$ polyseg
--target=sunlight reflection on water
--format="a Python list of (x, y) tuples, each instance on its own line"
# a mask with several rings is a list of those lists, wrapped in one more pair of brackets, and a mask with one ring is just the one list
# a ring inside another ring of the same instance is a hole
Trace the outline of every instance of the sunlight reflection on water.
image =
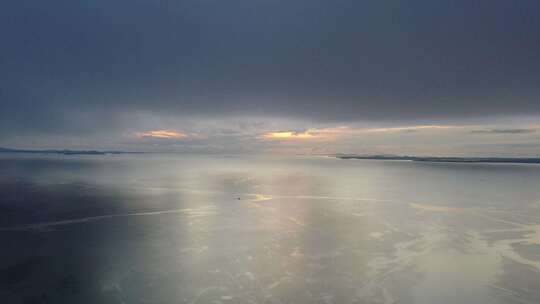
[(317, 157), (142, 156), (106, 157), (4, 157), (0, 159), (0, 188), (2, 217), (0, 233), (5, 249), (1, 251), (0, 280), (6, 288), (0, 290), (1, 297), (15, 304), (45, 299), (54, 303), (170, 303), (456, 303), (535, 303), (540, 297), (540, 220), (539, 196), (540, 167), (533, 165), (428, 164), (422, 163), (343, 160)]

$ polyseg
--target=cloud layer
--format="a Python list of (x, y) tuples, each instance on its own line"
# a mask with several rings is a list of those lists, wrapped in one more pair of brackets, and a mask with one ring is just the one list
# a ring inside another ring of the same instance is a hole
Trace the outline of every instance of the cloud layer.
[[(537, 15), (540, 5), (537, 0), (448, 1), (418, 0), (408, 1), (236, 0), (226, 1), (185, 0), (181, 1), (113, 0), (71, 1), (6, 0), (0, 4), (0, 33), (2, 37), (0, 80), (0, 143), (19, 135), (25, 140), (39, 142), (48, 138), (50, 145), (57, 145), (67, 138), (85, 136), (88, 142), (108, 144), (127, 134), (156, 130), (201, 131), (200, 122), (205, 122), (206, 133), (216, 132), (225, 138), (229, 122), (219, 125), (212, 122), (228, 121), (265, 124), (258, 132), (335, 128), (342, 125), (373, 124), (382, 128), (412, 125), (452, 125), (473, 121), (540, 116), (540, 19)], [(268, 128), (274, 121), (286, 121), (287, 125)], [(228, 128), (229, 132), (244, 132), (237, 128)], [(301, 131), (293, 131), (296, 137), (302, 137)]]

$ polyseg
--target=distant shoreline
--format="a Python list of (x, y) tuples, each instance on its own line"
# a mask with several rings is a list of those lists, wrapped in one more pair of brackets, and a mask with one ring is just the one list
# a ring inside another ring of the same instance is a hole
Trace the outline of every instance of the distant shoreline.
[[(415, 156), (385, 155), (365, 155), (343, 154), (336, 154), (328, 156), (346, 160), (352, 159), (367, 160), (380, 160), (403, 161), (427, 162), (450, 163), (493, 163), (540, 164), (540, 157), (435, 157), (429, 156), (425, 157)], [(39, 150), (4, 148), (0, 147), (0, 154), (7, 154), (11, 153), (22, 154), (47, 154), (70, 155), (109, 155), (132, 154), (149, 154), (149, 152), (123, 151), (111, 150), (91, 150), (49, 149)]]
[(9, 153), (32, 154), (50, 154), (73, 155), (98, 155), (121, 154), (140, 154), (145, 152), (114, 151), (104, 150), (103, 151), (99, 150), (72, 150), (66, 149), (60, 150), (54, 149), (40, 150), (22, 149), (0, 148), (0, 153)]
[(428, 157), (406, 156), (397, 156), (375, 155), (371, 156), (351, 155), (334, 155), (334, 157), (341, 159), (354, 159), (377, 160), (401, 160), (423, 162), (436, 162), (459, 163), (517, 163), (536, 164), (540, 164), (540, 158), (520, 158), (498, 157)]

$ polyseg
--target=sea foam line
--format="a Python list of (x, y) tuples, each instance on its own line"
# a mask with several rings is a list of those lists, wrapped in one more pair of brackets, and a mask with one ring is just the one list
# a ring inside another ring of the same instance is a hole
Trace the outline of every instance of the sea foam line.
[(146, 216), (166, 214), (185, 213), (189, 215), (197, 216), (201, 216), (208, 215), (211, 210), (216, 208), (213, 206), (205, 206), (200, 208), (194, 209), (189, 208), (181, 209), (175, 209), (159, 211), (141, 212), (135, 213), (113, 214), (104, 215), (87, 217), (71, 219), (66, 220), (42, 222), (18, 226), (8, 227), (4, 227), (0, 228), (0, 231), (16, 231), (34, 229), (41, 229), (49, 227), (67, 225), (81, 223), (91, 222), (103, 220), (120, 217), (125, 217)]

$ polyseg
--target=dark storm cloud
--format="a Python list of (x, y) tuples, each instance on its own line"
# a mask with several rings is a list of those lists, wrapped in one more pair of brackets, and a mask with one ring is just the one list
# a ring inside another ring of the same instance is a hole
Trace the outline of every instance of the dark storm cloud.
[(538, 129), (534, 128), (526, 128), (528, 129), (520, 128), (522, 129), (516, 128), (518, 129), (498, 129), (478, 130), (472, 130), (471, 133), (490, 134), (526, 134), (533, 133), (538, 131)]
[(76, 1), (5, 0), (0, 5), (0, 104), (0, 135), (10, 135), (16, 132), (79, 132), (114, 128), (126, 113), (139, 112), (167, 113), (179, 116), (222, 117), (240, 115), (278, 116), (330, 122), (369, 120), (398, 120), (411, 121), (507, 115), (540, 114), (540, 2), (536, 0), (442, 1), (427, 0), (407, 1), (236, 0), (226, 1), (196, 0), (110, 0)]

